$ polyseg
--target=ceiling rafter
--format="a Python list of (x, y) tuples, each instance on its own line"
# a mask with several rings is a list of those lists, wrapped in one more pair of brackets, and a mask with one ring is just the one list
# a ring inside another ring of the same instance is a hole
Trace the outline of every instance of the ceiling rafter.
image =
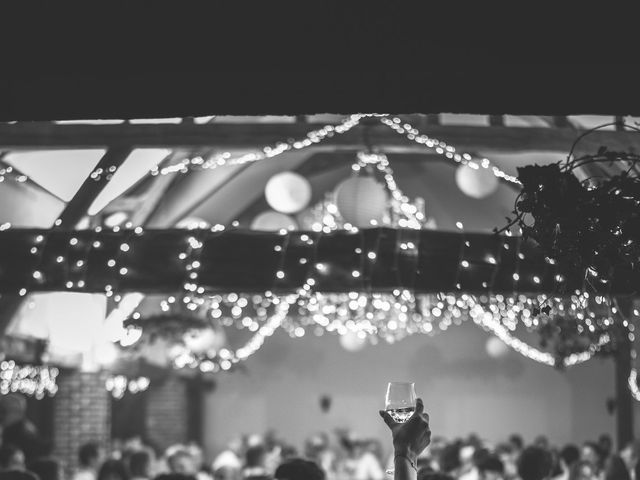
[[(111, 147), (118, 146), (177, 148), (195, 149), (199, 148), (237, 149), (258, 148), (273, 145), (291, 138), (305, 138), (307, 133), (323, 126), (319, 124), (289, 123), (197, 124), (193, 123), (167, 124), (135, 124), (91, 125), (36, 123), (17, 123), (13, 124), (0, 124), (0, 146), (3, 150), (14, 149)], [(443, 140), (461, 150), (501, 152), (550, 151), (568, 151), (581, 131), (567, 126), (559, 128), (488, 126), (437, 125), (427, 124), (421, 133)], [(342, 148), (361, 148), (364, 129), (370, 129), (370, 135), (376, 145), (391, 149), (417, 149), (404, 138), (382, 125), (368, 126), (356, 126), (350, 132), (327, 139), (314, 148), (344, 149)], [(581, 141), (578, 152), (594, 152), (603, 144), (613, 150), (640, 151), (640, 133), (628, 131), (596, 131)]]
[[(93, 201), (104, 188), (117, 170), (127, 158), (132, 151), (131, 147), (115, 147), (107, 150), (96, 166), (93, 171), (102, 169), (104, 173), (95, 179), (88, 177), (65, 208), (56, 223), (57, 229), (72, 230), (86, 213)], [(5, 332), (11, 321), (22, 305), (24, 297), (16, 294), (8, 294), (0, 296), (0, 335)]]

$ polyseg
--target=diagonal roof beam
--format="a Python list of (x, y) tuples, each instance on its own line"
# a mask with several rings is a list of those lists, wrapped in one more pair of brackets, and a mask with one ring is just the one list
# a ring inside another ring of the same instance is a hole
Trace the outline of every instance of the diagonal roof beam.
[(88, 209), (118, 169), (128, 157), (132, 150), (130, 146), (123, 146), (108, 149), (94, 169), (94, 172), (102, 170), (102, 174), (98, 175), (96, 179), (89, 177), (87, 178), (63, 211), (59, 218), (56, 227), (64, 229), (73, 229), (83, 216), (87, 214)]
[[(61, 229), (73, 229), (80, 220), (86, 213), (91, 204), (106, 185), (113, 175), (126, 159), (132, 151), (131, 147), (118, 147), (107, 150), (93, 171), (102, 168), (104, 174), (99, 175), (97, 179), (87, 178), (62, 213), (59, 218), (56, 226)], [(8, 294), (0, 296), (0, 335), (4, 334), (12, 319), (21, 307), (24, 297), (14, 294)]]

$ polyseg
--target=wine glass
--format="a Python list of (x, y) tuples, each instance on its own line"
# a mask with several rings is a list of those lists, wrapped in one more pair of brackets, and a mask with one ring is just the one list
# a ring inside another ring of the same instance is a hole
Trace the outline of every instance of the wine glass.
[(399, 423), (404, 423), (409, 419), (415, 410), (416, 402), (415, 383), (407, 382), (389, 382), (387, 388), (385, 400), (385, 409), (394, 420)]
[[(389, 382), (387, 388), (385, 399), (385, 409), (389, 414), (393, 420), (399, 423), (404, 423), (409, 419), (415, 410), (416, 402), (415, 383), (409, 382)], [(394, 473), (394, 469), (387, 469), (386, 474), (392, 476)]]

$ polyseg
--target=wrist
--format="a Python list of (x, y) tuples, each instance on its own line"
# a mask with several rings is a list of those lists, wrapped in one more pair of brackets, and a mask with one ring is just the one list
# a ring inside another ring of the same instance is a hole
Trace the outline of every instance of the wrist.
[(396, 469), (410, 469), (418, 472), (417, 462), (415, 458), (413, 458), (406, 454), (402, 453), (394, 453), (394, 465)]
[(408, 445), (394, 445), (394, 457), (405, 457), (411, 462), (415, 463), (417, 459), (417, 454), (414, 453)]

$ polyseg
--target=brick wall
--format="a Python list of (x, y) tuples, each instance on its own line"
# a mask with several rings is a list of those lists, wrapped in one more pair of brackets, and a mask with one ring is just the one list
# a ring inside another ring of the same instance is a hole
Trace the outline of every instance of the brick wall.
[(74, 372), (62, 372), (58, 378), (59, 389), (54, 401), (54, 453), (63, 463), (68, 473), (73, 471), (77, 466), (77, 456), (78, 448), (83, 444), (90, 441), (98, 442), (102, 445), (108, 446), (110, 439), (110, 396), (105, 387), (106, 373), (101, 373), (72, 371)]
[[(58, 378), (58, 391), (54, 399), (54, 423), (53, 427), (54, 455), (63, 462), (67, 474), (72, 473), (77, 467), (77, 453), (80, 446), (87, 442), (94, 441), (108, 448), (111, 440), (111, 397), (104, 384), (108, 373), (81, 372), (77, 371), (69, 372), (64, 371)], [(146, 437), (163, 450), (173, 444), (189, 441), (189, 407), (186, 381), (171, 375), (166, 380), (151, 384), (146, 394)]]
[(161, 383), (152, 383), (147, 393), (147, 437), (160, 448), (165, 449), (172, 444), (186, 442), (189, 436), (188, 421), (189, 417), (187, 395), (187, 386), (185, 381), (175, 376), (170, 376)]

